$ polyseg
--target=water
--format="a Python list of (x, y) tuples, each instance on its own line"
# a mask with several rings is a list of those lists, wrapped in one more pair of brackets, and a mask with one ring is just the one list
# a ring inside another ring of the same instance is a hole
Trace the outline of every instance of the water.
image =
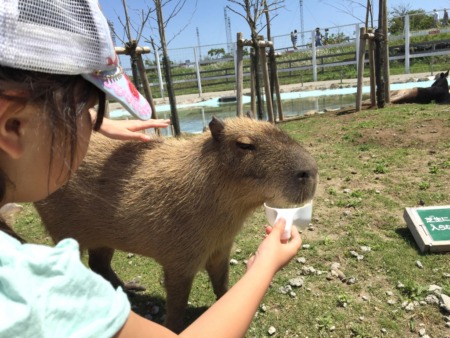
[[(323, 112), (326, 110), (338, 109), (344, 106), (354, 105), (356, 97), (356, 88), (347, 88), (281, 93), (283, 111), (285, 118), (302, 116), (309, 111), (314, 111)], [(222, 119), (236, 116), (236, 102), (220, 103), (218, 98), (195, 103), (177, 105), (181, 131), (188, 133), (201, 133), (214, 116)], [(429, 81), (404, 83), (398, 84), (391, 84), (391, 90), (407, 89), (417, 87), (430, 87), (434, 80)], [(156, 110), (159, 118), (169, 118), (170, 114), (170, 105), (157, 105)], [(110, 117), (114, 119), (126, 119), (131, 117), (128, 113), (123, 110), (110, 111)], [(250, 110), (250, 97), (244, 95), (243, 102), (244, 112)], [(371, 88), (367, 86), (363, 88), (363, 99), (367, 99)]]

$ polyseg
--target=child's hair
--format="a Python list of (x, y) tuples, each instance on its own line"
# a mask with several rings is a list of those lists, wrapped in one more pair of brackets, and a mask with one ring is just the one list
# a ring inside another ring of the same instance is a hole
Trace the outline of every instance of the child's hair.
[[(98, 99), (98, 111), (96, 120), (93, 129), (98, 130), (102, 122), (105, 111), (105, 103), (106, 97), (105, 93), (79, 75), (60, 75), (29, 71), (6, 67), (0, 65), (0, 97), (17, 102), (24, 105), (30, 103), (42, 107), (52, 131), (52, 146), (57, 143), (65, 146), (69, 155), (68, 162), (71, 166), (76, 156), (77, 137), (77, 118), (82, 111), (86, 108), (86, 104)], [(6, 188), (9, 181), (4, 173), (0, 171), (0, 201), (3, 200)], [(23, 92), (25, 95), (8, 95), (12, 91)], [(53, 156), (53, 146), (50, 151)]]

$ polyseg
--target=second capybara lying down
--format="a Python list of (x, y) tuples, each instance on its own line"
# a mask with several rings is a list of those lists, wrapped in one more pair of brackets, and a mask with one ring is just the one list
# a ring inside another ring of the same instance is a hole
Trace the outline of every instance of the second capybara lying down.
[(439, 74), (436, 78), (435, 82), (429, 87), (422, 88), (420, 87), (396, 91), (391, 94), (391, 103), (395, 104), (408, 103), (428, 104), (434, 102), (438, 104), (450, 104), (450, 97), (448, 81), (447, 79), (449, 74), (449, 70), (447, 72)]
[(75, 172), (66, 186), (35, 205), (47, 230), (55, 241), (68, 237), (75, 238), (89, 253), (89, 266), (116, 286), (123, 285), (110, 266), (115, 249), (126, 251), (154, 258), (163, 267), (166, 292), (166, 326), (175, 331), (183, 329), (183, 318), (193, 280), (198, 271), (205, 268), (209, 275), (215, 294), (219, 298), (227, 291), (229, 256), (234, 239), (248, 216), (266, 201), (282, 205), (286, 203), (302, 203), (313, 198), (319, 174), (315, 160), (303, 147), (278, 128), (267, 122), (260, 122), (246, 118), (234, 118), (223, 121), (213, 118), (209, 125), (211, 131), (186, 139), (161, 139), (147, 143), (112, 141), (100, 135), (94, 135), (86, 158), (79, 170)]

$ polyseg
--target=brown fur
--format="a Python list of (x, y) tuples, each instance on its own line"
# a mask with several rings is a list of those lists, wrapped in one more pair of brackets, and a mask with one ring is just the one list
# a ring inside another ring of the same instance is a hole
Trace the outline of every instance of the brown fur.
[(210, 132), (186, 139), (163, 139), (149, 143), (119, 142), (94, 135), (85, 162), (65, 187), (36, 205), (44, 223), (54, 240), (71, 237), (79, 241), (81, 246), (89, 249), (89, 266), (117, 286), (122, 284), (109, 265), (115, 249), (152, 257), (163, 266), (167, 296), (166, 325), (175, 332), (183, 328), (183, 317), (194, 276), (200, 269), (207, 268), (216, 296), (220, 297), (227, 291), (229, 256), (233, 241), (248, 215), (267, 200), (276, 203), (301, 203), (313, 197), (317, 181), (317, 167), (315, 161), (306, 150), (273, 125), (244, 118), (229, 119), (223, 122), (214, 118), (210, 124)]

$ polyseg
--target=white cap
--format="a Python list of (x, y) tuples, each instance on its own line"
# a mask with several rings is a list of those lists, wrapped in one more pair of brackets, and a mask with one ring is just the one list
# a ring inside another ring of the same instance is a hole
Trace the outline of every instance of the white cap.
[(102, 90), (109, 96), (118, 101), (131, 113), (142, 120), (148, 120), (151, 116), (151, 109), (149, 104), (130, 81), (119, 65), (107, 21), (99, 8), (97, 0), (0, 0), (0, 65), (26, 70), (55, 74), (81, 75), (87, 80)]

